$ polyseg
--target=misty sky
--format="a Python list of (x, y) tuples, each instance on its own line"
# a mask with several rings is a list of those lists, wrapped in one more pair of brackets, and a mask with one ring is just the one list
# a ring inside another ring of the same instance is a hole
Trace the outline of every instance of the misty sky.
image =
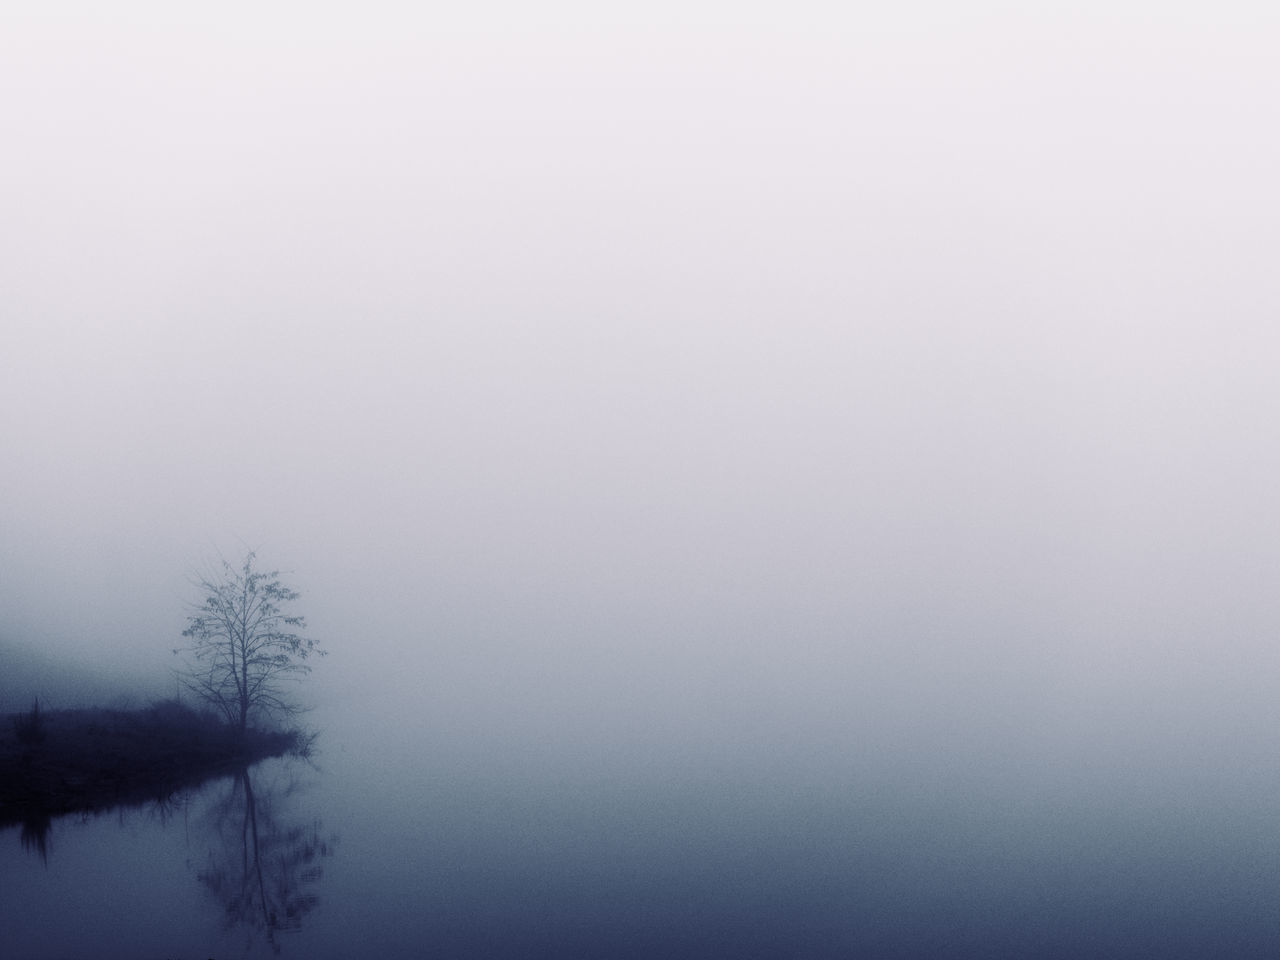
[(333, 690), (390, 688), (460, 712), (494, 709), (509, 723), (582, 724), (606, 711), (649, 725), (759, 720), (801, 730), (944, 727), (957, 707), (973, 724), (1052, 734), (1122, 720), (1167, 728), (1213, 715), (1226, 732), (1277, 719), (1277, 409), (1278, 16), (1211, 4), (645, 4), (625, 14), (572, 4), (468, 4), (466, 12), (370, 5), (217, 4), (200, 13), (126, 2), (12, 5), (0, 15), (0, 440), (0, 639), (103, 669), (162, 670), (182, 628), (189, 572), (211, 556), (254, 548), (302, 589)]

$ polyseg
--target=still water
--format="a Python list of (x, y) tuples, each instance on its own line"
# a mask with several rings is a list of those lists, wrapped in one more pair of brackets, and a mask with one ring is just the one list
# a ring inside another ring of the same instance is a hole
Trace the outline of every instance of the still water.
[(318, 761), (271, 760), (163, 803), (53, 820), (44, 845), (15, 827), (0, 833), (0, 956), (32, 960), (139, 958), (558, 957), (1264, 957), (1280, 952), (1280, 764), (1264, 760), (1181, 763), (1164, 756), (1110, 764), (1029, 762), (990, 756), (900, 758), (893, 764), (775, 759), (758, 769), (703, 756), (637, 758), (484, 757), (417, 740), (371, 739), (339, 722), (329, 723)]

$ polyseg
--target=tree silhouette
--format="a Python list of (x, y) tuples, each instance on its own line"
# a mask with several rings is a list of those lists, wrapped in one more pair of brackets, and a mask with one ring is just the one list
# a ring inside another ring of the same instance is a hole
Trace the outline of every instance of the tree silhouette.
[(195, 581), (205, 598), (189, 616), (183, 636), (191, 640), (188, 665), (177, 673), (184, 686), (222, 714), (228, 722), (243, 731), (255, 713), (277, 718), (295, 713), (299, 707), (286, 696), (282, 682), (309, 674), (311, 667), (305, 662), (312, 654), (324, 656), (314, 640), (303, 635), (305, 618), (285, 612), (285, 606), (298, 599), (298, 593), (280, 581), (280, 572), (255, 570), (255, 553), (249, 552), (239, 569), (222, 559), (220, 570)]

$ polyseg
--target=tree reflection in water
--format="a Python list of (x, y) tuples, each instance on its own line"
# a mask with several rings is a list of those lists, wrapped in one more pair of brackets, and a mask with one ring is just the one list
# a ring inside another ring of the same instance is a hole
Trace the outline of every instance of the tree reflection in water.
[(334, 853), (335, 838), (322, 836), (320, 821), (305, 825), (283, 823), (277, 811), (292, 789), (255, 791), (247, 766), (234, 773), (228, 793), (210, 809), (214, 839), (206, 864), (197, 877), (223, 909), (226, 929), (244, 928), (249, 946), (256, 935), (263, 935), (274, 953), (280, 950), (277, 934), (300, 929), (304, 919), (320, 902), (312, 887), (323, 876), (323, 861)]

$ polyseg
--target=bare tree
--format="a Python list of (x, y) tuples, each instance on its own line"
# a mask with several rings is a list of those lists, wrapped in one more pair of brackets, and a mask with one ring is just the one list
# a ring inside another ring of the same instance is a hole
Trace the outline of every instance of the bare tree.
[(251, 716), (260, 715), (277, 718), (297, 713), (298, 705), (287, 696), (282, 682), (310, 674), (309, 655), (325, 655), (313, 639), (304, 636), (305, 618), (287, 613), (283, 609), (300, 595), (280, 581), (280, 572), (255, 570), (255, 554), (250, 551), (239, 569), (222, 559), (220, 569), (194, 581), (205, 597), (190, 615), (183, 636), (190, 639), (187, 667), (177, 672), (182, 684), (221, 713), (229, 723), (244, 731)]

